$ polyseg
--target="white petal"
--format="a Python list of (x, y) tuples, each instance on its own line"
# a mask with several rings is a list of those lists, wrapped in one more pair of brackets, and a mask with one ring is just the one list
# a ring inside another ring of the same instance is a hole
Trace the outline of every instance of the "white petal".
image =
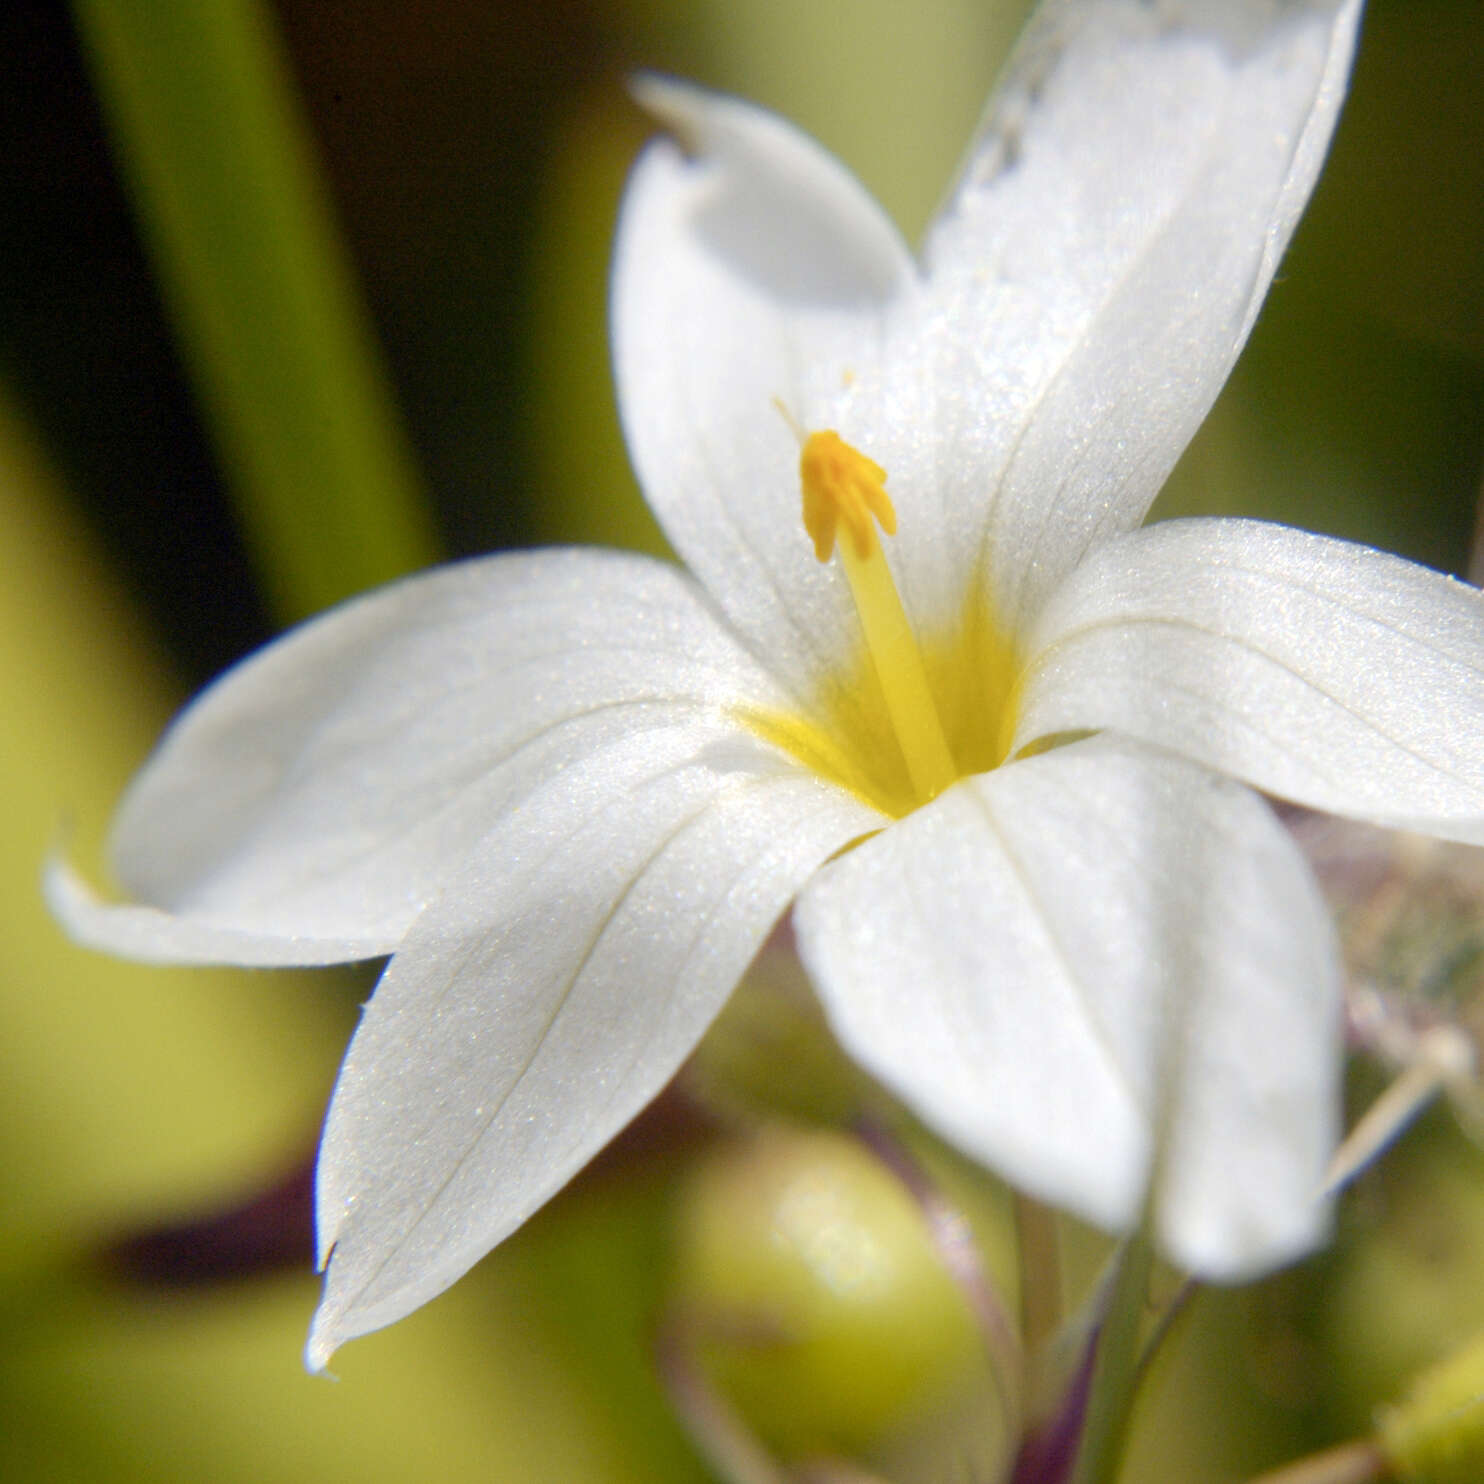
[(1316, 1242), (1325, 1224), (1318, 1193), (1336, 1128), (1339, 988), (1336, 950), (1321, 898), (1296, 846), (1256, 795), (1178, 759), (1102, 737), (1068, 746), (967, 781), (826, 868), (802, 895), (795, 913), (801, 951), (843, 1045), (941, 1133), (1030, 1192), (1117, 1230), (1137, 1221), (1154, 1168), (1156, 1227), (1167, 1254), (1204, 1277), (1235, 1278), (1273, 1266)]
[(746, 700), (776, 705), (781, 699), (686, 578), (672, 567), (642, 558), (592, 552), (550, 551), (491, 558), (444, 569), (394, 585), (305, 626), (224, 676), (181, 715), (130, 790), (116, 824), (112, 850), (121, 884), (155, 915), (133, 909), (74, 911), (69, 919), (91, 943), (157, 958), (267, 961), (261, 939), (285, 939), (279, 962), (321, 961), (307, 940), (347, 940), (363, 954), (388, 952), (501, 810), (548, 775), (611, 739)]
[(1348, 76), (1360, 1), (1188, 0), (1072, 0), (1046, 6), (1020, 46), (953, 197), (927, 241), (940, 458), (970, 550), (985, 542), (993, 593), (1005, 621), (1018, 626), (1085, 548), (1105, 534), (1136, 526), (1216, 395), (1244, 342), (1323, 160)]
[(670, 541), (761, 655), (803, 694), (856, 640), (855, 616), (836, 566), (817, 563), (800, 517), (799, 444), (774, 399), (807, 429), (837, 426), (847, 439), (881, 417), (842, 415), (845, 404), (882, 404), (880, 361), (889, 309), (912, 289), (913, 263), (890, 224), (859, 185), (829, 155), (785, 122), (744, 102), (649, 78), (639, 95), (696, 153), (689, 158), (670, 140), (654, 142), (637, 164), (626, 195), (616, 249), (612, 308), (616, 383), (629, 449), (643, 488)]
[(443, 1290), (557, 1190), (660, 1090), (698, 1040), (798, 886), (830, 852), (881, 821), (846, 795), (796, 771), (741, 732), (691, 726), (617, 744), (548, 787), (490, 835), (410, 934), (379, 985), (341, 1073), (319, 1159), (318, 1217), (321, 1262), (329, 1261), (326, 1294), (310, 1337), (309, 1363), (319, 1369), (339, 1343), (399, 1318)]
[(1280, 796), (1323, 810), (1473, 843), (1484, 843), (1484, 596), (1475, 588), (1370, 548), (1263, 523), (1231, 519), (1167, 522), (1115, 540), (1092, 554), (1050, 602), (1033, 632), (1016, 745), (1056, 732), (1109, 726), (1169, 747)]
[(143, 962), (168, 965), (218, 963), (254, 967), (321, 966), (378, 957), (389, 950), (380, 938), (365, 939), (257, 934), (214, 925), (189, 916), (177, 916), (154, 907), (108, 902), (99, 897), (66, 861), (54, 857), (46, 863), (42, 887), (48, 907), (74, 940), (89, 948)]

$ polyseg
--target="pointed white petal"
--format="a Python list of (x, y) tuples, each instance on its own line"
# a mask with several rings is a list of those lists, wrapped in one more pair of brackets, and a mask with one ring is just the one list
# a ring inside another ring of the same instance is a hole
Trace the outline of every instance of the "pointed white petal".
[(380, 938), (361, 939), (253, 934), (179, 916), (152, 907), (104, 901), (66, 861), (54, 857), (46, 863), (42, 890), (49, 908), (74, 940), (86, 947), (143, 962), (166, 965), (219, 963), (253, 967), (321, 966), (377, 957), (389, 951), (389, 945)]
[(612, 738), (747, 700), (777, 705), (780, 698), (688, 580), (673, 567), (642, 558), (592, 552), (549, 551), (502, 556), (455, 566), (394, 585), (305, 626), (228, 673), (181, 715), (131, 788), (115, 825), (113, 856), (122, 886), (156, 915), (90, 906), (71, 894), (72, 919), (90, 943), (158, 958), (266, 961), (260, 939), (284, 939), (283, 961), (305, 962), (306, 940), (346, 940), (362, 955), (389, 951), (502, 809), (547, 776)]
[(1386, 553), (1274, 525), (1232, 519), (1166, 522), (1117, 539), (1091, 555), (1048, 604), (1033, 632), (1016, 745), (1056, 732), (1109, 726), (1166, 746), (1282, 797), (1323, 810), (1472, 843), (1484, 843), (1484, 593)]
[(1169, 1256), (1204, 1277), (1237, 1278), (1280, 1263), (1318, 1240), (1326, 1217), (1317, 1193), (1335, 1136), (1340, 1052), (1338, 960), (1323, 902), (1295, 844), (1255, 794), (1183, 761), (1127, 742), (1098, 737), (971, 779), (824, 869), (803, 893), (795, 913), (801, 953), (843, 1044), (943, 1135), (1032, 1193), (1117, 1230), (1137, 1221), (1153, 1168), (1156, 1229)]
[[(913, 289), (914, 266), (894, 230), (860, 186), (827, 153), (782, 120), (746, 104), (680, 84), (648, 79), (639, 95), (695, 155), (666, 139), (651, 145), (635, 169), (626, 195), (616, 248), (612, 307), (616, 382), (629, 448), (644, 491), (672, 543), (760, 654), (802, 693), (854, 643), (856, 619), (837, 566), (818, 564), (800, 518), (799, 444), (775, 401), (806, 428), (837, 427), (848, 440), (880, 421), (882, 340), (891, 307)], [(878, 451), (867, 436), (861, 444), (874, 458)]]
[(1018, 625), (1088, 546), (1107, 533), (1136, 526), (1210, 405), (1244, 343), (1327, 148), (1348, 75), (1360, 0), (1172, 0), (1066, 0), (1045, 6), (1017, 52), (949, 205), (929, 236), (927, 250), (940, 455), (969, 550), (985, 544), (992, 591), (1005, 621)]
[(661, 1089), (696, 1043), (801, 882), (835, 849), (881, 820), (846, 795), (798, 772), (742, 732), (691, 726), (617, 744), (542, 791), (489, 836), (408, 936), (376, 991), (341, 1073), (322, 1146), (317, 1200), (321, 1262), (328, 1262), (327, 1287), (309, 1343), (310, 1364), (321, 1368), (339, 1343), (398, 1319), (443, 1290), (557, 1190)]

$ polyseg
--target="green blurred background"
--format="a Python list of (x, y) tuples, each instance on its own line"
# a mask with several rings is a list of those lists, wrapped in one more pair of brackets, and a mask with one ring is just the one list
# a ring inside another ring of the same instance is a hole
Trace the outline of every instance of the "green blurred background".
[[(44, 916), (36, 886), (40, 858), (63, 837), (91, 863), (115, 797), (180, 699), (289, 620), (433, 558), (538, 541), (659, 542), (628, 475), (612, 407), (604, 314), (610, 231), (625, 171), (648, 128), (623, 91), (630, 69), (656, 66), (745, 94), (795, 117), (852, 165), (913, 235), (929, 216), (1025, 7), (1017, 0), (544, 0), (281, 0), (80, 0), (75, 8), (16, 0), (0, 17), (0, 514), (0, 792), (0, 1478), (10, 1480), (703, 1480), (648, 1371), (648, 1343), (664, 1290), (673, 1188), (700, 1146), (665, 1134), (583, 1179), (446, 1298), (341, 1356), (339, 1386), (306, 1378), (297, 1357), (313, 1300), (302, 1167), (368, 976), (146, 971), (74, 950)], [(1254, 513), (1371, 541), (1456, 572), (1466, 568), (1484, 455), (1484, 9), (1474, 0), (1374, 0), (1331, 163), (1245, 358), (1160, 509)], [(1159, 1381), (1130, 1478), (1229, 1480), (1357, 1428), (1410, 1371), (1484, 1323), (1484, 1168), (1441, 1114), (1359, 1189), (1330, 1256), (1254, 1289), (1203, 1300), (1185, 1338), (1187, 1363)], [(115, 1244), (132, 1234), (207, 1217), (267, 1193), (258, 1246), (190, 1268), (200, 1230), (121, 1265)]]

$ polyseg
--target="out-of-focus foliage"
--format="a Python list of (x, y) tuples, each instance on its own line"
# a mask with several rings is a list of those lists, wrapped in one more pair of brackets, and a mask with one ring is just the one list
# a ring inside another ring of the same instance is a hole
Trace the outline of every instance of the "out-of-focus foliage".
[(1416, 1377), (1403, 1400), (1380, 1413), (1380, 1433), (1398, 1476), (1407, 1484), (1474, 1484), (1484, 1466), (1484, 1336), (1475, 1336), (1466, 1344)]
[(296, 619), (432, 560), (436, 548), (397, 417), (318, 179), (270, 18), (255, 0), (77, 0), (75, 13), (119, 160), (222, 460), (263, 585), (281, 618)]

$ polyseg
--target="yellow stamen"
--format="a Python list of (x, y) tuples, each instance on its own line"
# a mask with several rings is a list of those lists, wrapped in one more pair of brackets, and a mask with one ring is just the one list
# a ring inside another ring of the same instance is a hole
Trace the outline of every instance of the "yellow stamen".
[(877, 536), (876, 523), (889, 535), (896, 533), (895, 512), (885, 489), (886, 471), (831, 431), (816, 431), (803, 440), (800, 469), (803, 492), (803, 519), (820, 562), (828, 561), (840, 536), (839, 553), (901, 752), (914, 787), (923, 802), (937, 796), (958, 776), (932, 697), (923, 660)]

